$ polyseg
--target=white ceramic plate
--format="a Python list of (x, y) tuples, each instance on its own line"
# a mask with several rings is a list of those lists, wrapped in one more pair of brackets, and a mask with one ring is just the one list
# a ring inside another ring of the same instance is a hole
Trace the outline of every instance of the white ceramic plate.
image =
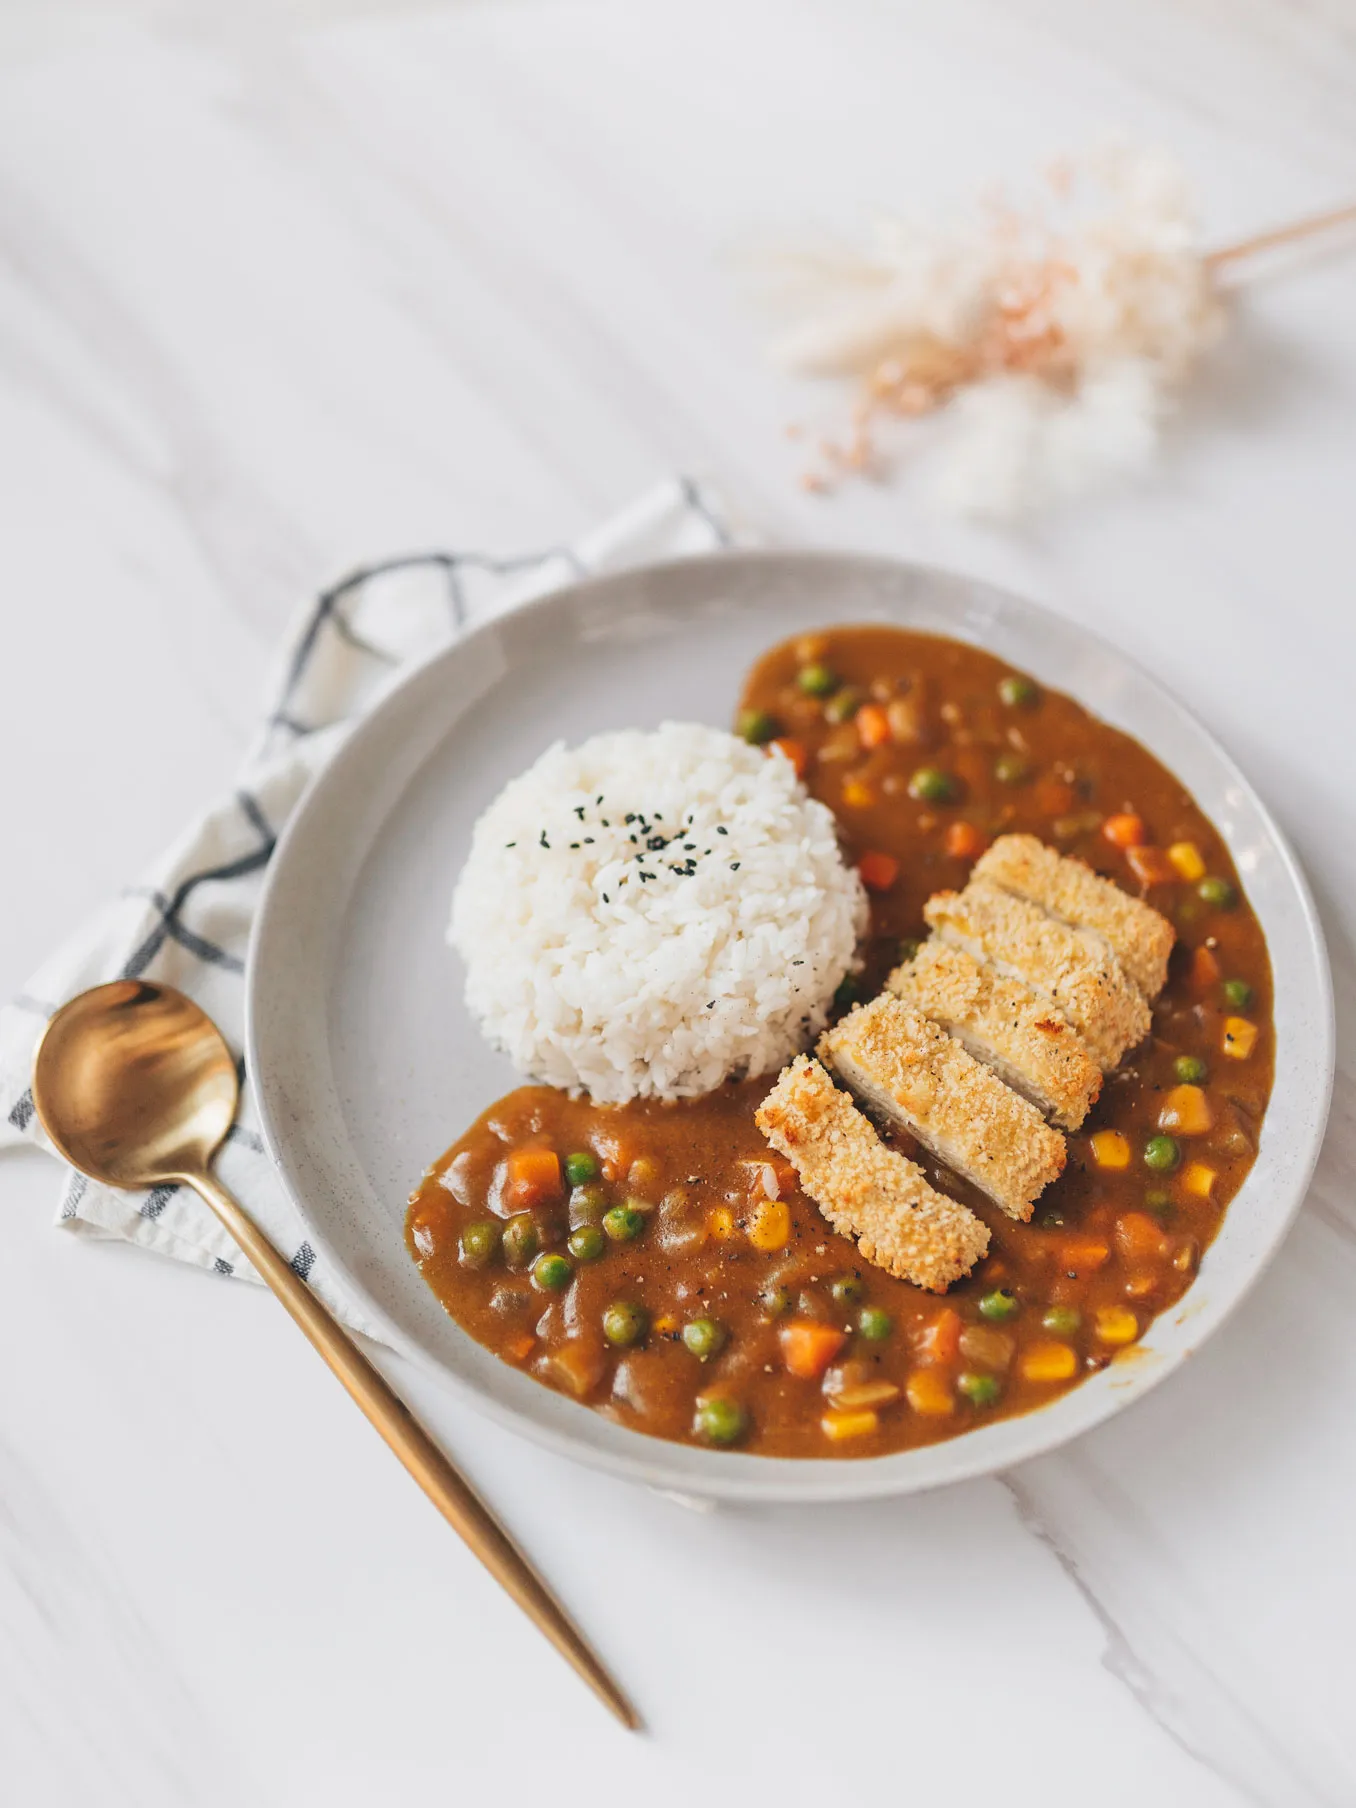
[[(866, 557), (744, 552), (639, 570), (578, 585), (482, 628), (408, 677), (345, 744), (294, 814), (273, 862), (249, 964), (249, 1058), (270, 1148), (316, 1247), (324, 1252), (392, 1344), (492, 1415), (552, 1448), (623, 1476), (690, 1494), (751, 1500), (838, 1500), (903, 1493), (1003, 1468), (1061, 1443), (1127, 1406), (1177, 1367), (1233, 1310), (1275, 1251), (1305, 1193), (1324, 1129), (1333, 1068), (1332, 991), (1321, 933), (1304, 879), (1268, 812), (1221, 749), (1163, 688), (1103, 641), (1019, 599), (970, 579)], [(443, 941), (451, 891), (477, 814), (553, 740), (674, 718), (728, 723), (743, 673), (760, 653), (789, 634), (829, 624), (873, 621), (939, 632), (981, 645), (1133, 734), (1182, 778), (1225, 837), (1269, 942), (1276, 989), (1277, 1077), (1255, 1164), (1185, 1300), (1158, 1320), (1134, 1353), (1048, 1406), (927, 1448), (873, 1459), (791, 1461), (685, 1447), (626, 1430), (500, 1362), (447, 1317), (405, 1253), (402, 1230), (407, 1197), (425, 1167), (516, 1079), (508, 1064), (485, 1046), (461, 1004), (462, 972)]]

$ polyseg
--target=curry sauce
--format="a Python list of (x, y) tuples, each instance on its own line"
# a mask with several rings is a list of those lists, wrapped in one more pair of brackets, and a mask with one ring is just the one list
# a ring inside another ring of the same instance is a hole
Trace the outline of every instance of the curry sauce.
[(1023, 831), (1080, 860), (1169, 917), (1178, 935), (1149, 1036), (1111, 1075), (1030, 1224), (1015, 1223), (897, 1130), (881, 1134), (991, 1228), (990, 1253), (941, 1300), (872, 1266), (832, 1229), (755, 1127), (754, 1112), (777, 1076), (728, 1084), (697, 1100), (601, 1106), (543, 1087), (521, 1087), (484, 1114), (429, 1171), (410, 1202), (408, 1248), (440, 1300), (471, 1336), (542, 1381), (640, 1431), (775, 1456), (871, 1456), (924, 1444), (1045, 1403), (1128, 1350), (1184, 1292), (1254, 1158), (1272, 1077), (1271, 978), (1265, 942), (1219, 835), (1172, 774), (1135, 741), (970, 645), (887, 627), (832, 629), (773, 649), (750, 673), (739, 708), (739, 732), (793, 760), (811, 792), (835, 813), (845, 854), (866, 882), (873, 907), (861, 974), (839, 989), (838, 1010), (873, 994), (926, 931), (922, 906), (934, 892), (963, 887), (973, 863), (997, 835)]

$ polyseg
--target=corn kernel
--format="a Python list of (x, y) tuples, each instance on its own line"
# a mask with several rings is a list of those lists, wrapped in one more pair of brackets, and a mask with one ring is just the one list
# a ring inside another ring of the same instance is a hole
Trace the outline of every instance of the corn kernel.
[(954, 1410), (954, 1397), (944, 1375), (934, 1367), (925, 1367), (913, 1371), (907, 1379), (905, 1390), (908, 1402), (913, 1411), (923, 1416), (947, 1416)]
[(748, 1241), (759, 1251), (770, 1253), (783, 1248), (789, 1239), (791, 1226), (789, 1209), (785, 1202), (778, 1200), (762, 1200), (755, 1209), (747, 1231)]
[(1217, 1171), (1203, 1163), (1194, 1161), (1189, 1163), (1183, 1171), (1181, 1178), (1181, 1184), (1184, 1191), (1194, 1197), (1205, 1199), (1210, 1198)]
[(707, 1228), (710, 1234), (719, 1241), (729, 1240), (734, 1235), (735, 1225), (733, 1215), (727, 1207), (721, 1206), (712, 1210), (707, 1219)]
[(1183, 1084), (1171, 1088), (1163, 1099), (1158, 1118), (1158, 1129), (1186, 1136), (1206, 1134), (1213, 1126), (1213, 1114), (1207, 1097), (1199, 1085)]
[(1090, 1143), (1094, 1159), (1098, 1166), (1107, 1169), (1124, 1169), (1129, 1166), (1131, 1152), (1128, 1140), (1122, 1133), (1112, 1130), (1103, 1130), (1092, 1134)]
[(672, 1315), (662, 1314), (652, 1319), (650, 1329), (654, 1334), (662, 1336), (670, 1335), (677, 1329), (678, 1321)]
[(1139, 1323), (1135, 1314), (1127, 1309), (1119, 1306), (1106, 1306), (1097, 1311), (1094, 1322), (1097, 1335), (1101, 1341), (1114, 1345), (1124, 1345), (1135, 1341), (1139, 1334)]
[(1204, 860), (1197, 846), (1191, 842), (1177, 842), (1167, 848), (1167, 856), (1180, 878), (1189, 883), (1195, 883), (1205, 876), (1206, 868)]
[(1077, 1354), (1070, 1345), (1060, 1342), (1044, 1342), (1031, 1345), (1023, 1352), (1020, 1361), (1020, 1372), (1025, 1379), (1040, 1382), (1052, 1382), (1071, 1378), (1077, 1370)]
[(828, 1411), (821, 1420), (821, 1429), (831, 1441), (840, 1441), (869, 1435), (879, 1428), (879, 1416), (874, 1410), (864, 1409), (855, 1411)]
[(875, 803), (875, 794), (871, 787), (856, 779), (849, 779), (843, 786), (842, 801), (845, 806), (853, 808), (868, 808)]
[(1257, 1026), (1246, 1019), (1238, 1017), (1230, 1017), (1225, 1020), (1222, 1051), (1225, 1055), (1240, 1060), (1248, 1058), (1252, 1052), (1258, 1033)]

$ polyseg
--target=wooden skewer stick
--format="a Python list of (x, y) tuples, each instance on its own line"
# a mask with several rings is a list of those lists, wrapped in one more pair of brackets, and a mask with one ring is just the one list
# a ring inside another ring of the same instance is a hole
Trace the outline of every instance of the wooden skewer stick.
[(1273, 248), (1301, 239), (1344, 224), (1356, 222), (1356, 203), (1267, 231), (1207, 253), (1203, 261), (1213, 270)]

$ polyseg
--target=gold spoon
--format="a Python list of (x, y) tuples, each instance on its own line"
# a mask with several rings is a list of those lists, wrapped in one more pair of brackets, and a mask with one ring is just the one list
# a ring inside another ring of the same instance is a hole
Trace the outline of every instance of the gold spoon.
[(61, 1008), (48, 1024), (34, 1057), (33, 1098), (44, 1129), (63, 1157), (94, 1180), (133, 1191), (177, 1183), (192, 1187), (211, 1208), (385, 1441), (467, 1545), (606, 1705), (631, 1730), (640, 1725), (635, 1711), (521, 1553), (384, 1379), (236, 1201), (211, 1175), (210, 1164), (237, 1114), (238, 1082), (235, 1063), (217, 1028), (195, 1003), (172, 987), (126, 979), (88, 990)]

